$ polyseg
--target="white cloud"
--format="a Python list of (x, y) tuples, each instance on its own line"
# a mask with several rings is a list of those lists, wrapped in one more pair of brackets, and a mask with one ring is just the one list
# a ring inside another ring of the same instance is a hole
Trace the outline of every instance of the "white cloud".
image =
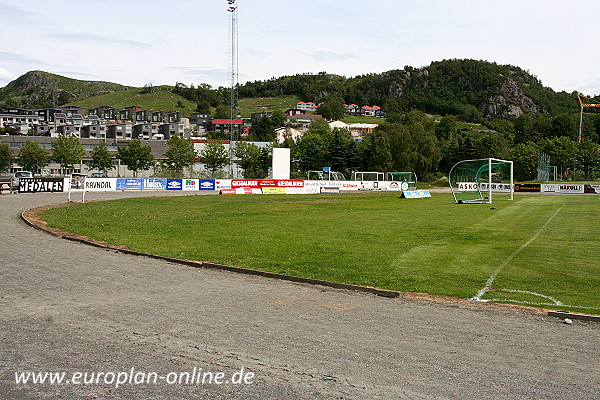
[(10, 72), (6, 69), (2, 67), (0, 67), (0, 85), (1, 83), (4, 87), (6, 82), (7, 83), (15, 79), (16, 77), (15, 75)]

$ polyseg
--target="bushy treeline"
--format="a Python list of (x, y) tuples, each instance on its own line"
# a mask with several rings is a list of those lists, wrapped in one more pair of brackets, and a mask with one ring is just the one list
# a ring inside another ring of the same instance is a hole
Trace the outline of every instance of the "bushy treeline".
[(474, 126), (465, 128), (456, 116), (448, 115), (437, 121), (422, 112), (413, 111), (408, 113), (391, 116), (360, 142), (354, 141), (349, 131), (338, 128), (331, 129), (323, 119), (312, 123), (307, 133), (295, 142), (288, 137), (282, 146), (291, 148), (295, 171), (299, 177), (306, 176), (307, 171), (321, 169), (327, 166), (350, 177), (352, 171), (369, 171), (390, 172), (413, 171), (422, 179), (429, 180), (445, 176), (455, 163), (462, 160), (492, 157), (515, 160), (515, 177), (519, 180), (536, 180), (540, 150), (550, 155), (552, 164), (558, 167), (559, 179), (572, 179), (597, 178), (599, 173), (600, 153), (598, 138), (600, 131), (600, 115), (585, 115), (584, 139), (580, 144), (577, 140), (577, 130), (573, 131), (575, 115), (559, 115), (552, 118), (547, 117), (533, 118), (526, 113), (501, 132)]

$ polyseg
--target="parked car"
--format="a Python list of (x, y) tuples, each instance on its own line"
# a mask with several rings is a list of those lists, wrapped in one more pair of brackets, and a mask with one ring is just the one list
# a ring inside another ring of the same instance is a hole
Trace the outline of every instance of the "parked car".
[(31, 178), (33, 177), (33, 173), (29, 171), (16, 171), (11, 180), (11, 189), (14, 190), (18, 190), (19, 186), (19, 179), (22, 178)]
[(93, 172), (90, 177), (93, 178), (108, 178), (107, 174), (104, 172)]

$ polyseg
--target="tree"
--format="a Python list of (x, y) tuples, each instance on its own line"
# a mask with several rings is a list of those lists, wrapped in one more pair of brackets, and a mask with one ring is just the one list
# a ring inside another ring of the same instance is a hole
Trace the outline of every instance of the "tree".
[(105, 172), (115, 168), (113, 164), (113, 156), (109, 152), (104, 142), (100, 142), (100, 144), (90, 152), (91, 157), (91, 161), (89, 165), (90, 168)]
[(118, 157), (123, 163), (127, 165), (129, 170), (133, 171), (134, 178), (137, 175), (138, 170), (148, 170), (150, 167), (154, 158), (152, 155), (150, 146), (142, 146), (139, 140), (131, 140), (126, 147), (120, 147), (118, 150)]
[(350, 133), (347, 129), (339, 128), (335, 128), (332, 130), (333, 136), (328, 149), (328, 165), (335, 171), (343, 172), (347, 169), (358, 166), (359, 161), (356, 141), (354, 141)]
[(38, 173), (40, 169), (47, 165), (50, 158), (46, 150), (41, 147), (38, 143), (31, 141), (27, 141), (20, 149), (17, 156), (17, 163), (24, 169), (30, 171), (34, 173)]
[(515, 140), (516, 143), (525, 143), (533, 139), (533, 121), (530, 115), (526, 113), (522, 113), (514, 122)]
[(392, 158), (391, 149), (388, 138), (385, 132), (380, 130), (376, 130), (370, 135), (373, 137), (372, 146), (368, 162), (369, 170), (375, 171), (388, 172), (392, 169)]
[(202, 100), (198, 102), (196, 107), (196, 111), (200, 113), (209, 113), (210, 107), (210, 103), (206, 100)]
[(514, 164), (514, 175), (515, 179), (525, 181), (535, 179), (537, 175), (538, 160), (539, 154), (539, 149), (535, 144), (531, 143), (518, 143), (511, 149), (510, 158)]
[(230, 117), (230, 107), (229, 107), (225, 105), (221, 104), (216, 107), (214, 117), (216, 119), (229, 119)]
[(589, 171), (597, 169), (600, 163), (600, 145), (587, 140), (582, 142), (578, 146), (576, 155), (577, 163), (577, 167), (584, 171), (586, 178), (589, 179)]
[(458, 127), (458, 121), (455, 115), (446, 115), (441, 119), (439, 124), (436, 126), (435, 131), (438, 139), (443, 140), (447, 140), (451, 138), (456, 132)]
[(0, 143), (0, 172), (4, 172), (9, 170), (12, 164), (13, 157), (12, 156), (10, 148), (7, 144), (4, 144)]
[(572, 141), (569, 137), (563, 136), (545, 139), (540, 143), (541, 149), (545, 152), (550, 155), (552, 164), (557, 166), (560, 172), (565, 173), (570, 169), (574, 167), (576, 162), (575, 157), (577, 149), (576, 142)]
[(85, 150), (80, 143), (78, 138), (61, 135), (52, 143), (52, 159), (59, 163), (62, 169), (65, 170), (73, 169), (74, 164), (79, 163), (85, 154)]
[(343, 99), (339, 97), (330, 96), (330, 97), (325, 98), (323, 103), (317, 108), (316, 113), (322, 115), (325, 120), (338, 120), (342, 118), (345, 114), (344, 103)]
[(295, 147), (295, 151), (294, 158), (298, 160), (300, 170), (304, 171), (315, 170), (321, 170), (325, 165), (327, 157), (327, 146), (322, 136), (313, 132), (308, 132), (299, 139)]
[(243, 174), (244, 178), (265, 178), (262, 175), (262, 171), (260, 167), (261, 163), (261, 150), (254, 144), (243, 141), (240, 141), (236, 143), (234, 150), (234, 154), (237, 159), (236, 163), (244, 170)]
[(179, 135), (174, 135), (166, 142), (169, 146), (165, 153), (166, 159), (166, 165), (167, 169), (173, 172), (178, 176), (182, 176), (184, 168), (188, 167), (189, 168), (193, 166), (195, 159), (197, 155), (194, 149), (191, 139), (186, 139)]
[(211, 172), (211, 177), (214, 178), (216, 171), (224, 167), (230, 163), (229, 154), (222, 143), (218, 141), (207, 141), (204, 147), (200, 152), (199, 155), (203, 162), (204, 162), (205, 168)]

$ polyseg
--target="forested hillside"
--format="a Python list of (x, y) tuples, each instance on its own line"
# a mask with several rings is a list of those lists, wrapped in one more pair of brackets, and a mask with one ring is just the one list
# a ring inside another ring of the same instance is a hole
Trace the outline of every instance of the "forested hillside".
[(458, 116), (462, 121), (481, 122), (485, 119), (513, 119), (524, 113), (535, 115), (555, 114), (578, 111), (578, 105), (576, 95), (555, 91), (546, 87), (534, 76), (518, 67), (474, 60), (443, 60), (422, 68), (407, 67), (378, 74), (363, 75), (351, 78), (324, 73), (313, 75), (294, 75), (247, 83), (241, 86), (239, 92), (241, 97), (260, 97), (286, 95), (297, 95), (304, 101), (319, 101), (334, 97), (342, 98), (344, 102), (365, 105), (377, 104), (388, 110), (403, 113), (414, 109), (442, 115), (450, 114)]

